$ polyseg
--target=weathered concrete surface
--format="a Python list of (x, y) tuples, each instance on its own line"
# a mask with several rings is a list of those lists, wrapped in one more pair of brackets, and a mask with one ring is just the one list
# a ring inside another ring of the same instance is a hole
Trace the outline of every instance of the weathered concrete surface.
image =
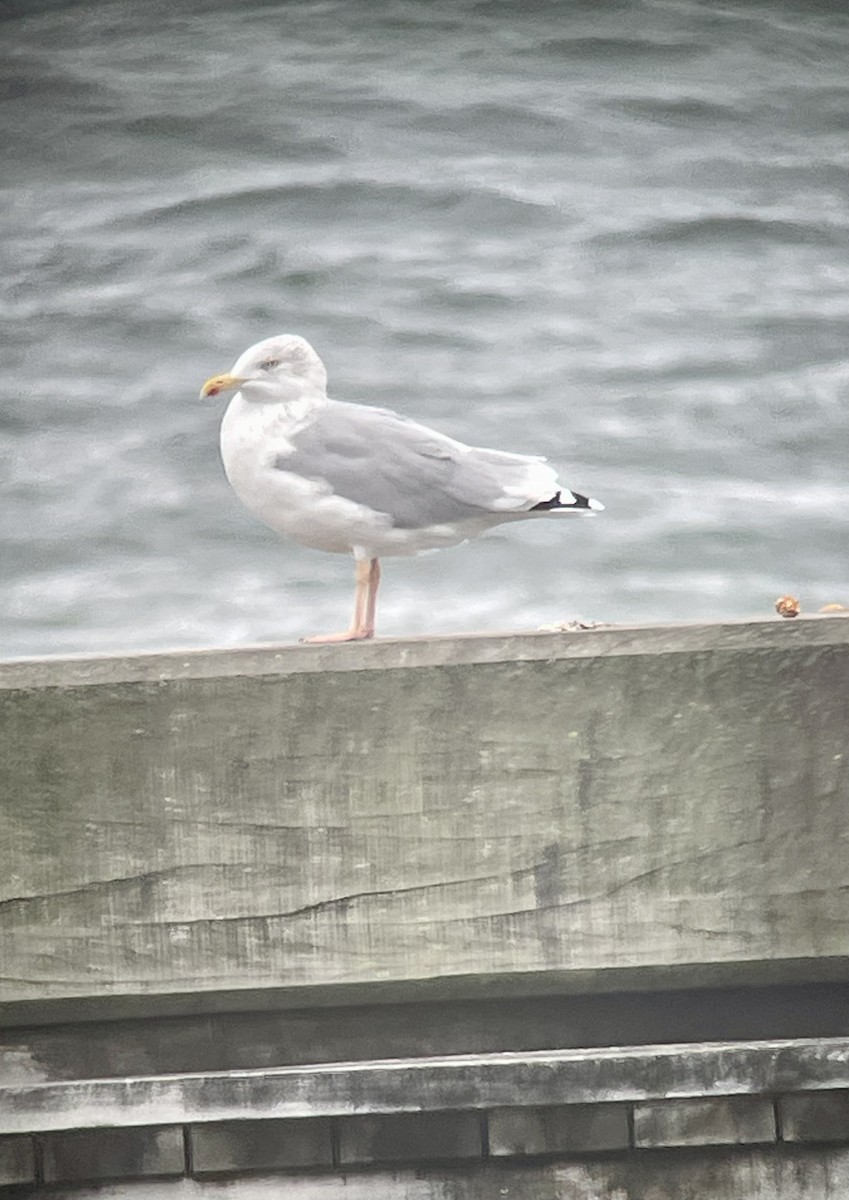
[(317, 993), (349, 1000), (376, 982), (402, 989), (437, 980), (446, 995), (518, 979), (531, 992), (550, 979), (560, 990), (655, 985), (668, 973), (693, 984), (723, 969), (726, 981), (764, 982), (805, 965), (805, 978), (849, 977), (846, 930), (849, 919), (849, 621), (833, 618), (704, 627), (602, 630), (577, 634), (465, 639), (6, 665), (0, 673), (0, 963), (0, 1001), (29, 1005), (48, 998), (158, 997), (187, 993), (274, 989), (301, 1004)]
[(480, 1159), (482, 1155), (481, 1126), (474, 1112), (433, 1112), (423, 1113), (370, 1114), (351, 1117), (339, 1124), (339, 1161), (342, 1166), (373, 1163), (431, 1161), (443, 1159)]
[(43, 1157), (43, 1177), (45, 1183), (107, 1179), (123, 1176), (146, 1176), (183, 1175), (185, 1162), (182, 1130), (176, 1126), (145, 1130), (140, 1141), (139, 1132), (122, 1129), (106, 1129), (94, 1131), (79, 1130), (55, 1135), (45, 1142)]
[(773, 1098), (758, 1096), (730, 1096), (721, 1098), (663, 1101), (636, 1105), (634, 1113), (634, 1138), (636, 1146), (643, 1148), (736, 1144), (775, 1141), (777, 1133)]
[(34, 1150), (32, 1140), (24, 1137), (1, 1137), (0, 1142), (0, 1186), (35, 1182)]
[(199, 1125), (190, 1130), (192, 1170), (196, 1173), (210, 1173), (240, 1171), (251, 1172), (272, 1168), (333, 1167), (333, 1156), (330, 1121), (321, 1119), (303, 1119), (292, 1121), (261, 1121), (241, 1120), (223, 1124)]
[[(281, 1200), (402, 1200), (553, 1200), (845, 1200), (849, 1192), (849, 1150), (842, 1148), (808, 1150), (794, 1147), (790, 1156), (780, 1147), (713, 1152), (662, 1151), (595, 1162), (557, 1162), (527, 1166), (492, 1163), (481, 1165), (354, 1171), (335, 1174), (267, 1175), (205, 1181), (185, 1179), (170, 1181), (115, 1184), (108, 1188), (112, 1200)], [(103, 1189), (51, 1188), (50, 1200), (102, 1200)]]
[(782, 1136), (786, 1142), (826, 1142), (833, 1141), (849, 1143), (849, 1090), (806, 1093), (781, 1097), (778, 1105)]
[(551, 1154), (602, 1152), (628, 1149), (631, 1144), (631, 1132), (629, 1126), (629, 1106), (625, 1104), (603, 1103), (590, 1105), (566, 1104), (557, 1106), (524, 1108), (518, 1107), (497, 1109), (487, 1112), (489, 1152), (493, 1157), (516, 1156), (521, 1157)]
[[(0, 1134), (92, 1128), (216, 1122), (247, 1118), (272, 1119), (504, 1108), (757, 1095), (849, 1088), (849, 1040), (836, 1038), (798, 1041), (603, 1048), (342, 1063), (260, 1070), (116, 1079), (88, 1079), (68, 1083), (15, 1085), (0, 1088)], [(658, 1115), (647, 1114), (645, 1126), (658, 1125)], [(669, 1120), (687, 1120), (670, 1109)]]

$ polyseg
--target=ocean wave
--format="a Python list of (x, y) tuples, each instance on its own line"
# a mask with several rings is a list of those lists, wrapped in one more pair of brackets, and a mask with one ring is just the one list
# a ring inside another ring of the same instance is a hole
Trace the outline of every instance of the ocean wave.
[(526, 105), (509, 105), (504, 103), (480, 102), (432, 109), (411, 118), (410, 123), (417, 127), (432, 129), (438, 132), (464, 132), (474, 135), (486, 132), (497, 132), (522, 130), (534, 133), (541, 132), (556, 136), (563, 128), (563, 118), (534, 110)]
[(575, 36), (544, 39), (529, 46), (518, 53), (555, 56), (560, 58), (581, 59), (627, 59), (670, 58), (694, 58), (704, 53), (704, 47), (696, 41), (675, 41), (607, 36)]
[(845, 244), (846, 230), (838, 225), (824, 222), (792, 220), (757, 215), (729, 214), (680, 219), (669, 219), (630, 229), (596, 235), (590, 240), (597, 245), (612, 245), (637, 242), (656, 246), (725, 243), (733, 244), (763, 242), (789, 246), (798, 245), (832, 246)]
[(296, 124), (276, 124), (271, 128), (245, 118), (237, 111), (230, 109), (212, 114), (188, 115), (175, 112), (165, 112), (140, 116), (113, 116), (95, 121), (85, 121), (85, 128), (89, 131), (129, 135), (134, 138), (172, 140), (180, 142), (195, 149), (205, 146), (219, 153), (232, 146), (241, 155), (259, 150), (272, 150), (289, 161), (330, 161), (345, 157), (343, 148), (331, 139), (306, 135)]
[(97, 103), (106, 106), (110, 99), (108, 90), (96, 82), (47, 69), (41, 62), (32, 62), (25, 71), (6, 69), (0, 77), (0, 103), (24, 101), (28, 104), (48, 102), (50, 106), (60, 107), (64, 103), (75, 105)]
[(750, 114), (741, 110), (738, 104), (704, 99), (690, 95), (641, 97), (630, 95), (626, 95), (604, 100), (603, 105), (607, 110), (666, 124), (682, 125), (690, 129), (695, 125), (714, 131), (717, 126), (743, 124), (751, 119)]
[(506, 214), (550, 220), (552, 212), (550, 206), (491, 189), (345, 179), (311, 183), (298, 183), (237, 187), (203, 196), (182, 199), (165, 204), (155, 204), (130, 216), (114, 218), (115, 225), (146, 219), (157, 222), (173, 220), (196, 220), (253, 215), (261, 212), (290, 214), (292, 210), (299, 210), (313, 221), (364, 218), (378, 222), (391, 212), (409, 212), (413, 214), (454, 211), (484, 218), (488, 215)]

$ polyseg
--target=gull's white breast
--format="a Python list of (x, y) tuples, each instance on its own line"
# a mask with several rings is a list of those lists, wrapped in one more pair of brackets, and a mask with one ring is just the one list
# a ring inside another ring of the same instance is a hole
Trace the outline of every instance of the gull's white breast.
[(357, 552), (370, 556), (415, 554), (424, 549), (455, 544), (467, 538), (471, 531), (445, 526), (422, 530), (394, 529), (389, 516), (335, 494), (327, 483), (285, 471), (285, 459), (294, 449), (291, 438), (311, 419), (322, 400), (286, 406), (249, 402), (238, 393), (231, 401), (222, 420), (220, 435), (221, 456), (228, 480), (245, 507), (274, 531), (298, 543), (320, 550), (343, 553)]
[(367, 510), (333, 495), (328, 487), (317, 480), (303, 478), (274, 465), (293, 450), (291, 438), (309, 417), (305, 411), (294, 414), (282, 406), (248, 402), (238, 393), (231, 401), (222, 420), (220, 439), (221, 456), (228, 480), (245, 507), (266, 524), (280, 534), (307, 546), (333, 552), (348, 552), (352, 549), (351, 533), (362, 530)]

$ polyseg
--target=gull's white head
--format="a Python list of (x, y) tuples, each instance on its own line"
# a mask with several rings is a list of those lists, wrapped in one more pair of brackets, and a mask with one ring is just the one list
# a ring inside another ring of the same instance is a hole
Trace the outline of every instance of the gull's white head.
[(250, 347), (237, 360), (229, 373), (214, 376), (205, 382), (200, 393), (201, 398), (238, 391), (249, 401), (284, 401), (313, 396), (322, 397), (326, 396), (327, 376), (323, 363), (311, 345), (301, 336), (290, 334), (281, 334), (266, 339)]

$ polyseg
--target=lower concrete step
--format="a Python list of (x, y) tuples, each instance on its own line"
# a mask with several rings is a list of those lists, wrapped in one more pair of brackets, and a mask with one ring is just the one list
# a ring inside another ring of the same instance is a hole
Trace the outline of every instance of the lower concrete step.
[(602, 1104), (742, 1096), (776, 1097), (783, 1094), (849, 1088), (849, 1038), (827, 1038), (725, 1043), (705, 1043), (414, 1058), (233, 1071), (84, 1080), (0, 1087), (0, 1134), (39, 1133), (64, 1130), (198, 1124), (231, 1120), (323, 1117)]

